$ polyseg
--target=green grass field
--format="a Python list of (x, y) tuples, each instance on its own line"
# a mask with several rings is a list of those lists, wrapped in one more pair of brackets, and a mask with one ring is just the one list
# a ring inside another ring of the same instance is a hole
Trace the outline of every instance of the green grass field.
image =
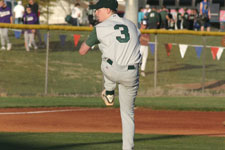
[[(116, 134), (94, 133), (0, 133), (0, 143), (1, 149), (8, 150), (69, 150), (117, 150), (121, 149), (121, 134)], [(138, 150), (199, 150), (224, 150), (225, 144), (225, 138), (216, 137), (196, 136), (169, 135), (147, 135), (137, 134), (135, 137), (135, 149)]]
[[(225, 101), (224, 97), (151, 97), (147, 98), (139, 97), (136, 100), (136, 106), (139, 107), (154, 109), (169, 110), (188, 110), (209, 111), (225, 111)], [(2, 97), (0, 99), (0, 108), (12, 108), (33, 107), (105, 107), (105, 106), (100, 97), (101, 96), (98, 97), (4, 97), (6, 98)], [(119, 107), (118, 97), (116, 99), (114, 107)]]

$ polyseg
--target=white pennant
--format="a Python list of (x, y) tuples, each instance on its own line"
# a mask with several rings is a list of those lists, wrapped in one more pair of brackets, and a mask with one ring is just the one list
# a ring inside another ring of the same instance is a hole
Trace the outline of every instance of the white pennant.
[(188, 45), (180, 44), (179, 43), (180, 53), (182, 58), (184, 58), (184, 56), (188, 47)]
[(221, 57), (223, 52), (224, 48), (219, 48), (218, 52), (217, 53), (217, 60), (220, 60)]

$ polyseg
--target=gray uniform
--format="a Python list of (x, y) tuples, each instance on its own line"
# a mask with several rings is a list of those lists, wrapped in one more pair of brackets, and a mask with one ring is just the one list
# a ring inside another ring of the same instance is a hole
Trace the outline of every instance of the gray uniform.
[(116, 13), (106, 20), (96, 26), (86, 42), (87, 45), (91, 47), (95, 44), (99, 44), (99, 47), (102, 53), (102, 62), (101, 67), (104, 77), (105, 82), (104, 86), (107, 91), (115, 90), (117, 84), (118, 84), (119, 94), (120, 110), (122, 122), (122, 128), (123, 150), (130, 150), (134, 149), (134, 134), (135, 130), (134, 117), (134, 104), (138, 89), (139, 83), (139, 73), (138, 68), (141, 60), (140, 47), (139, 39), (140, 33), (136, 26), (130, 21), (126, 19), (119, 17)]

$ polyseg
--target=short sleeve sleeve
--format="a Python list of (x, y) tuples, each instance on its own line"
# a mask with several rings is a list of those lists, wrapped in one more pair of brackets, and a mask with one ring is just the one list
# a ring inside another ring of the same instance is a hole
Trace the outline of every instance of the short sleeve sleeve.
[(92, 32), (91, 32), (87, 40), (86, 39), (86, 44), (91, 47), (96, 44), (99, 44), (100, 43), (98, 39), (97, 38), (96, 29), (95, 26)]

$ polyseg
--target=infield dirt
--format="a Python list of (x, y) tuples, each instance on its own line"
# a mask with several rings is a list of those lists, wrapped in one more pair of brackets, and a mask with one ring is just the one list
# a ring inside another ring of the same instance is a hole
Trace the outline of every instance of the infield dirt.
[[(16, 109), (15, 107), (10, 109), (0, 109), (0, 132), (96, 132), (119, 133), (121, 132), (121, 127), (120, 112), (118, 108), (22, 108)], [(135, 113), (136, 133), (147, 134), (160, 134), (183, 135), (200, 135), (221, 136), (225, 136), (225, 126), (222, 124), (225, 120), (225, 112), (211, 112), (189, 111), (177, 111), (155, 110), (138, 108), (135, 109)]]

